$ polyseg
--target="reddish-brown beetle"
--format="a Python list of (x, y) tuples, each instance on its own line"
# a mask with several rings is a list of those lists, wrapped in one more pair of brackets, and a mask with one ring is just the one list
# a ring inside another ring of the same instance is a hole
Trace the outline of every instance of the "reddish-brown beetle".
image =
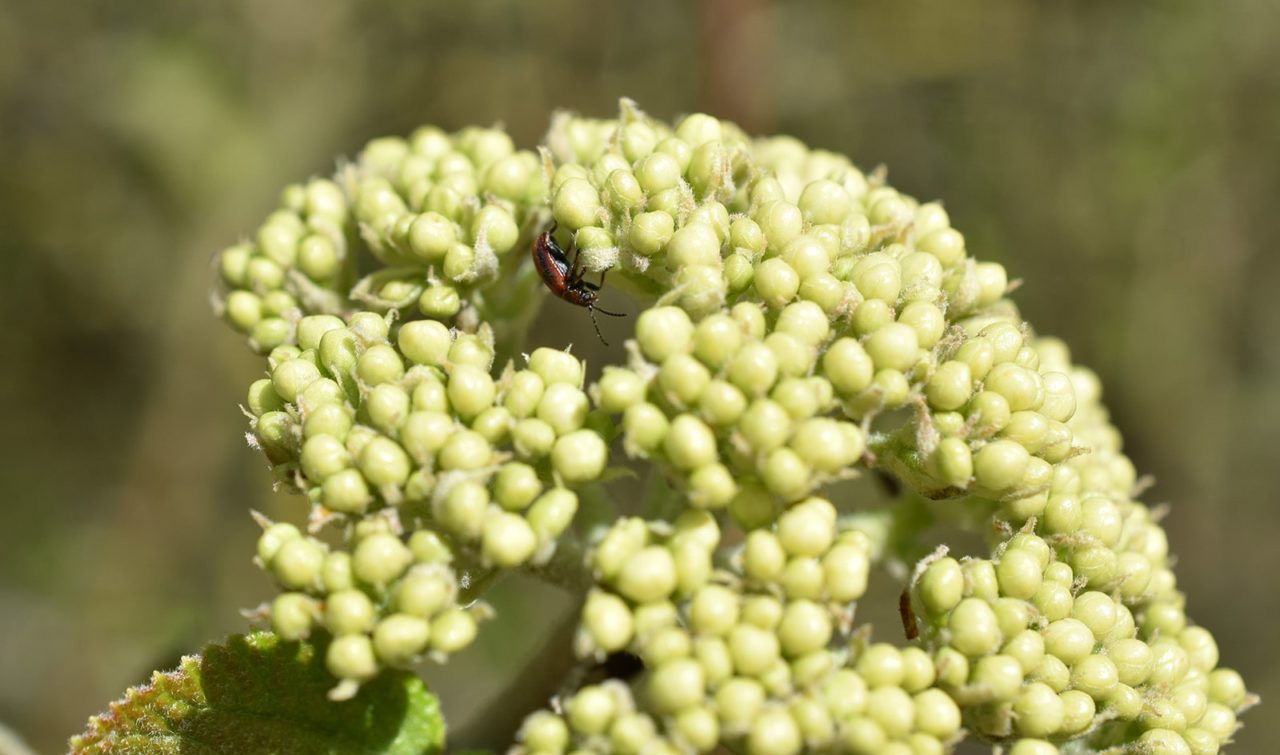
[(584, 280), (585, 271), (578, 266), (576, 248), (574, 252), (574, 258), (571, 262), (566, 253), (555, 240), (553, 234), (558, 224), (554, 223), (538, 237), (532, 249), (532, 258), (545, 285), (559, 298), (587, 309), (590, 315), (598, 337), (604, 345), (608, 345), (600, 332), (595, 316), (596, 311), (609, 316), (621, 317), (626, 315), (605, 310), (597, 305), (598, 295), (606, 274), (602, 271), (600, 284), (593, 284)]

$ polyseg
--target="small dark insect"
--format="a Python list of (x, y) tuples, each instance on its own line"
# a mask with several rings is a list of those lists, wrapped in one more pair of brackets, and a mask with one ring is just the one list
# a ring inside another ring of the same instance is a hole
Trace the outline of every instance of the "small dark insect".
[(595, 317), (596, 312), (615, 317), (622, 317), (626, 315), (605, 310), (597, 305), (598, 293), (604, 281), (605, 272), (601, 273), (600, 284), (593, 284), (584, 280), (585, 271), (578, 267), (576, 248), (572, 262), (552, 236), (557, 226), (555, 222), (538, 237), (532, 249), (532, 258), (545, 285), (559, 298), (587, 309), (590, 315), (598, 337), (604, 345), (608, 345), (601, 333)]
[(899, 611), (903, 626), (905, 635), (907, 640), (916, 640), (919, 636), (919, 631), (916, 618), (911, 603), (911, 598), (909, 588), (904, 588), (899, 600)]

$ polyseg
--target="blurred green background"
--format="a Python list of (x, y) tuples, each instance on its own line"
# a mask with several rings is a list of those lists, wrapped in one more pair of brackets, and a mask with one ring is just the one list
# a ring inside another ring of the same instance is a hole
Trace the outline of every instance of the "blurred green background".
[[(1191, 616), (1215, 632), (1226, 664), (1239, 667), (1263, 699), (1280, 700), (1280, 602), (1276, 588), (1280, 527), (1280, 211), (1280, 5), (1272, 0), (1036, 3), (1015, 0), (925, 1), (910, 4), (744, 0), (539, 3), (293, 0), (175, 3), (164, 0), (7, 0), (0, 7), (0, 350), (2, 532), (0, 539), (0, 719), (41, 752), (59, 751), (91, 712), (201, 643), (247, 627), (237, 612), (274, 593), (250, 562), (256, 529), (245, 510), (295, 516), (296, 501), (271, 494), (266, 465), (245, 446), (238, 402), (263, 365), (209, 312), (210, 254), (254, 229), (288, 181), (328, 172), (369, 138), (432, 122), (447, 128), (503, 122), (523, 147), (536, 144), (556, 107), (610, 116), (622, 94), (664, 119), (699, 109), (737, 120), (752, 133), (784, 132), (849, 155), (866, 169), (885, 163), (893, 185), (921, 198), (942, 198), (975, 255), (1001, 261), (1026, 284), (1015, 296), (1041, 332), (1065, 336), (1079, 361), (1096, 367), (1138, 468), (1158, 479), (1147, 500), (1172, 504), (1167, 522)], [(457, 728), (482, 708), (510, 655), (535, 647), (554, 595), (510, 588), (509, 630), (493, 625), (474, 650), (451, 666), (445, 702)], [(533, 342), (575, 341), (602, 359), (583, 314), (549, 302)], [(1235, 752), (1275, 752), (1280, 715), (1249, 714)]]

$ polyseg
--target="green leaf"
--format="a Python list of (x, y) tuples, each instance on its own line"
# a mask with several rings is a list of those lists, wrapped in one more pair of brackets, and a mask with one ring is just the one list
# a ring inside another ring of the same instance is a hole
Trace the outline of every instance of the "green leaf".
[(184, 657), (174, 672), (154, 673), (149, 684), (130, 689), (122, 700), (112, 703), (108, 712), (91, 718), (84, 734), (71, 738), (70, 749), (78, 753), (142, 753), (196, 755), (219, 753), (443, 753), (445, 726), (437, 701), (418, 677), (406, 671), (386, 671), (364, 685), (353, 698), (340, 702), (330, 701), (326, 693), (337, 683), (324, 667), (325, 641), (313, 644), (283, 641), (266, 631), (247, 636), (233, 635), (225, 645), (207, 645), (200, 655)]

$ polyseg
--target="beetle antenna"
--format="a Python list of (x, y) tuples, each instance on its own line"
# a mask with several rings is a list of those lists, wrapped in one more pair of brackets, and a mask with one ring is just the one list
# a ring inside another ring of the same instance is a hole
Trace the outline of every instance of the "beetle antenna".
[(596, 308), (594, 307), (588, 307), (588, 310), (593, 323), (594, 328), (598, 338), (605, 347), (609, 346), (608, 342), (604, 339), (595, 316)]
[(627, 316), (626, 313), (618, 313), (609, 311), (593, 305), (591, 308), (593, 312), (597, 311), (603, 314), (614, 317), (623, 317)]

